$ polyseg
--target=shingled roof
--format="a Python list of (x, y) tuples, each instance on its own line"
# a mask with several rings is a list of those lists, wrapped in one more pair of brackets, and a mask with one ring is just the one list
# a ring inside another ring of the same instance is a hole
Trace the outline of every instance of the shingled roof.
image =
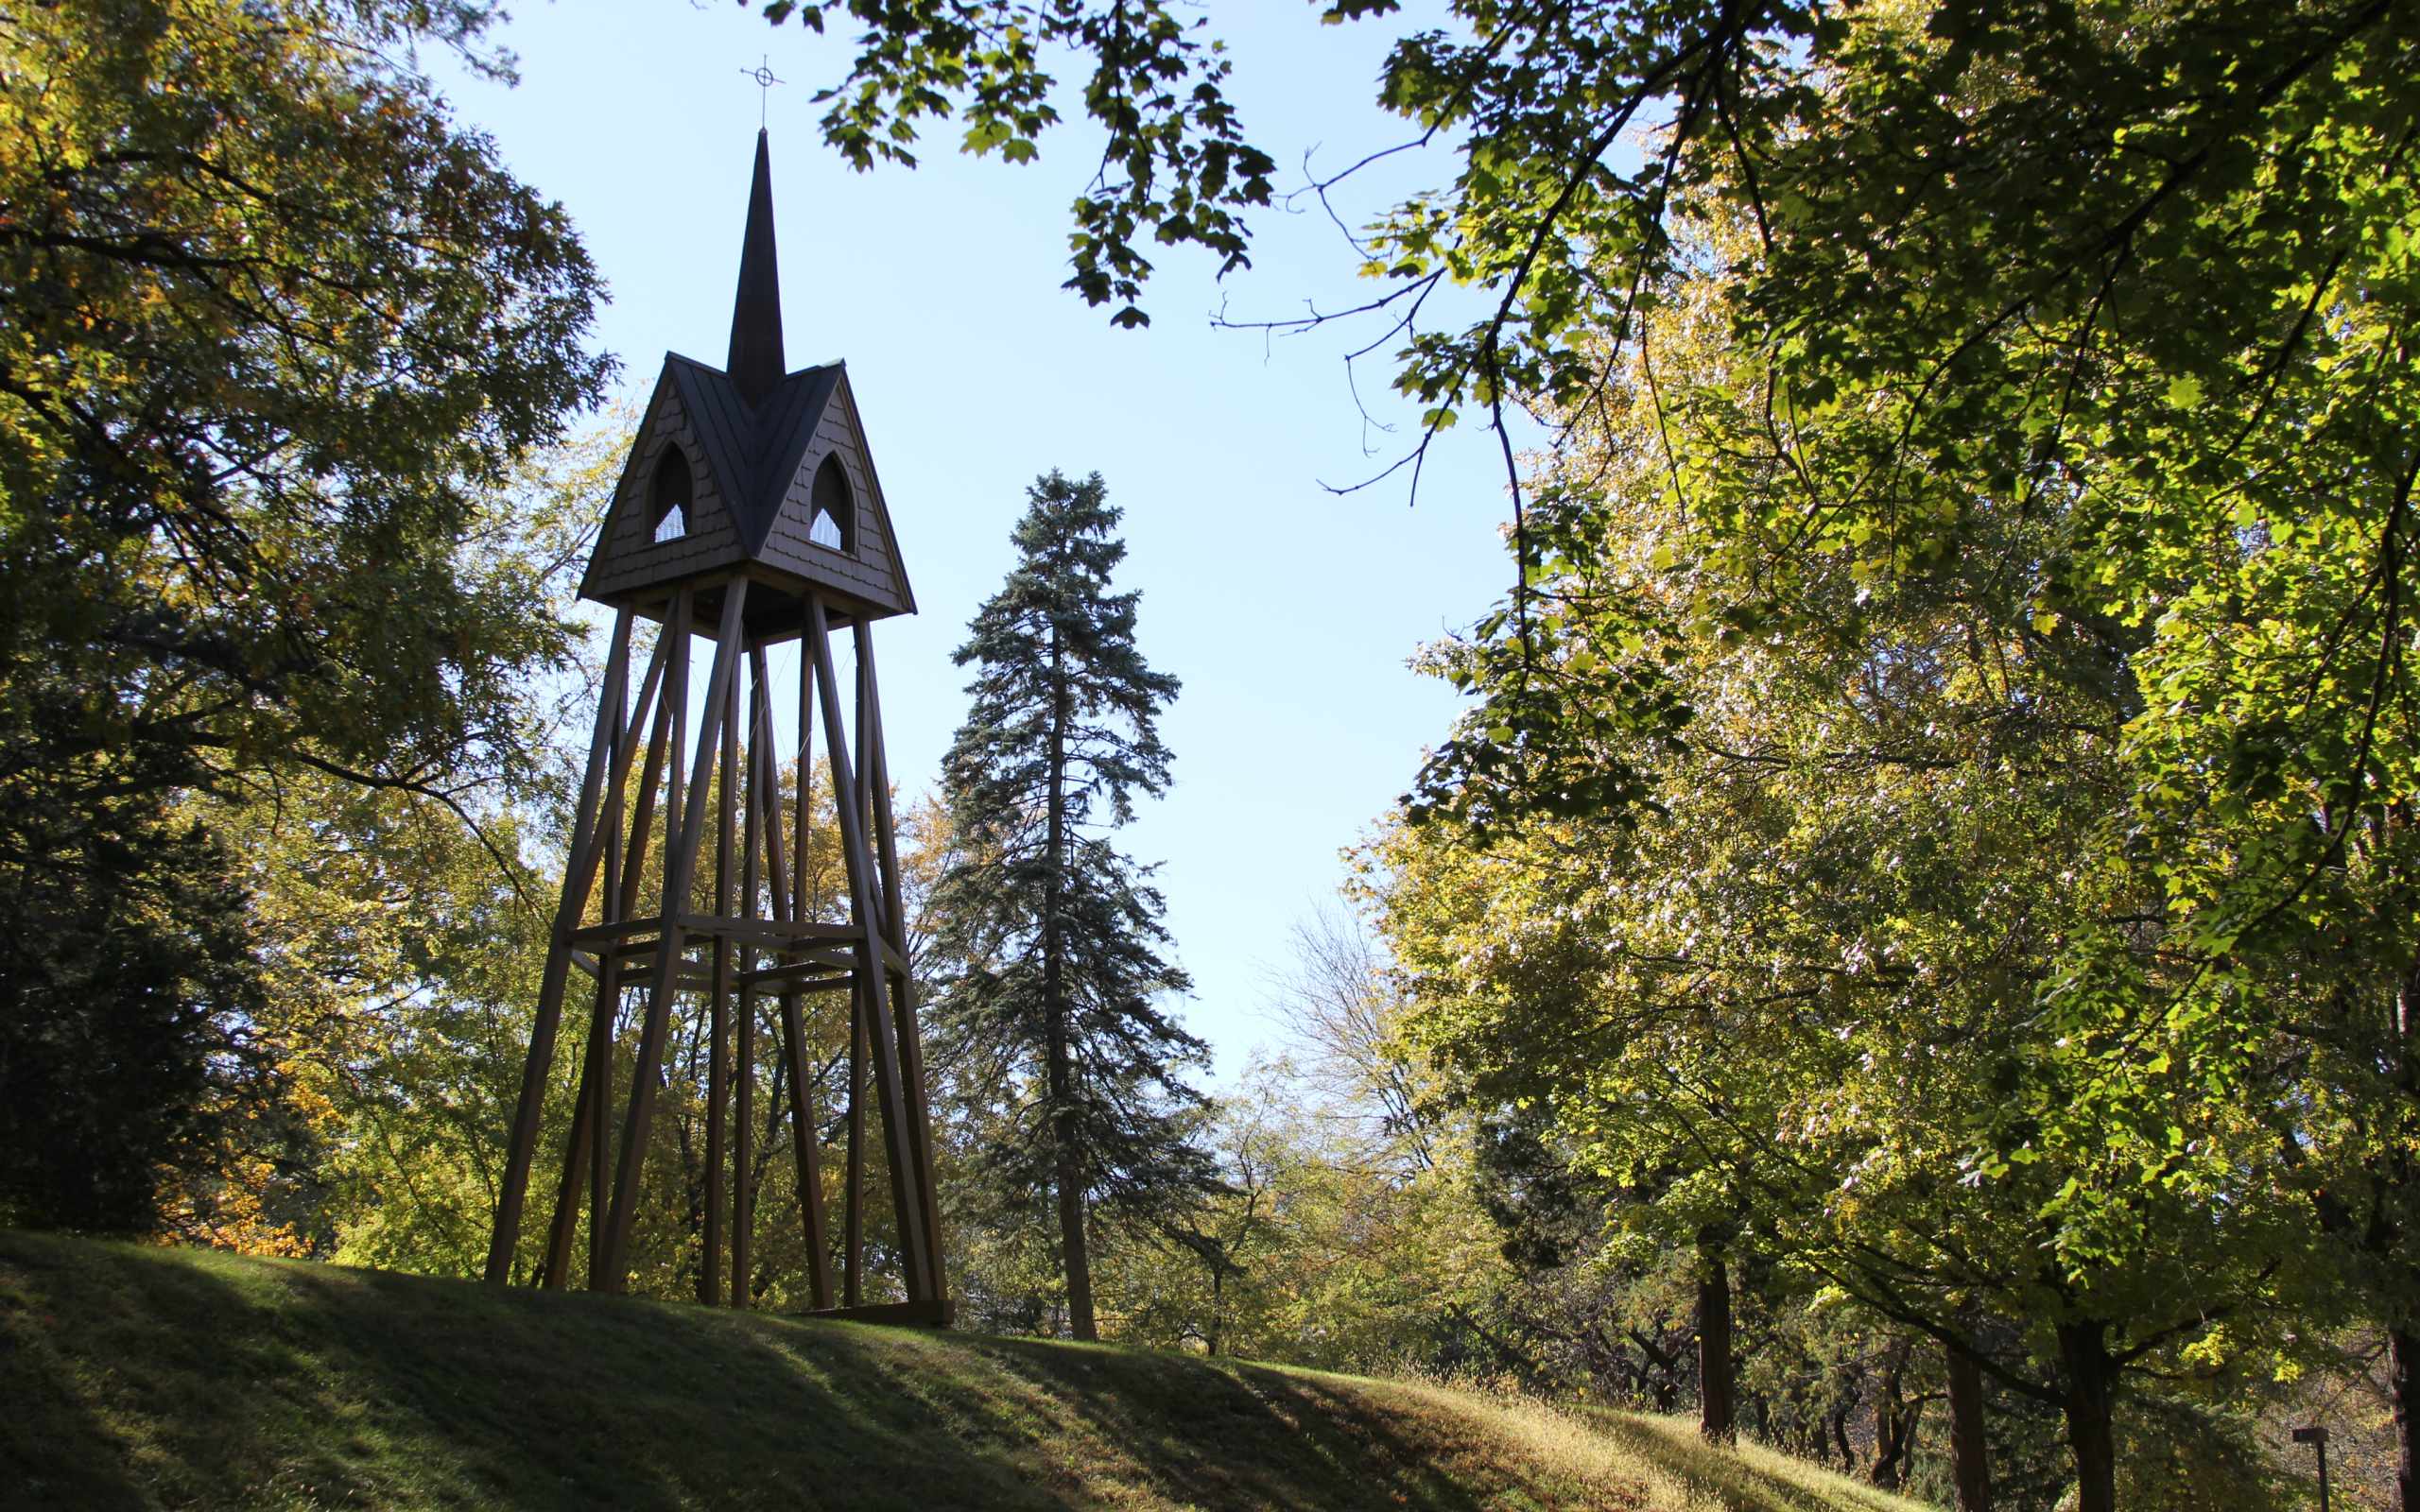
[[(874, 618), (915, 610), (842, 363), (786, 372), (767, 135), (760, 130), (726, 370), (668, 352), (582, 586), (583, 596), (609, 604), (654, 602), (675, 586), (747, 566), (766, 586), (795, 593), (812, 585), (847, 612)], [(684, 533), (659, 541), (649, 483), (675, 447), (690, 466)], [(846, 551), (810, 541), (817, 474), (829, 468), (846, 484), (851, 515)]]

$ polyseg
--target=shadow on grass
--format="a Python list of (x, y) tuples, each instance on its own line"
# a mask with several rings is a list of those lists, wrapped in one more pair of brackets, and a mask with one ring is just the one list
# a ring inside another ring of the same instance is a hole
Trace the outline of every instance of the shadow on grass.
[(977, 1347), (1051, 1400), (1085, 1420), (1078, 1440), (1115, 1444), (1125, 1463), (1124, 1473), (1107, 1475), (1182, 1504), (1263, 1508), (1412, 1507), (1461, 1512), (1503, 1504), (1495, 1492), (1521, 1477), (1499, 1443), (1466, 1419), (1442, 1413), (1407, 1414), (1364, 1395), (1266, 1366), (1189, 1357), (986, 1338)]
[[(61, 1387), (61, 1379), (74, 1369), (72, 1359), (61, 1359), (50, 1335), (61, 1331), (60, 1299), (44, 1287), (26, 1288), (9, 1254), (0, 1250), (0, 1504), (32, 1507), (119, 1507), (155, 1504), (127, 1456), (93, 1451), (117, 1441), (104, 1417), (84, 1394)], [(95, 1278), (64, 1304), (81, 1310), (75, 1332), (92, 1333), (102, 1348), (124, 1329), (126, 1317), (143, 1311), (140, 1293), (112, 1272)]]
[(1514, 1475), (1471, 1425), (1439, 1415), (1409, 1418), (1352, 1394), (1275, 1370), (1125, 1351), (808, 1322), (574, 1294), (545, 1294), (320, 1265), (269, 1263), (0, 1231), (0, 1503), (14, 1508), (478, 1506), (523, 1508), (1060, 1508), (1128, 1502), (1220, 1509), (1434, 1508), (1445, 1512), (1536, 1503), (1492, 1492)]

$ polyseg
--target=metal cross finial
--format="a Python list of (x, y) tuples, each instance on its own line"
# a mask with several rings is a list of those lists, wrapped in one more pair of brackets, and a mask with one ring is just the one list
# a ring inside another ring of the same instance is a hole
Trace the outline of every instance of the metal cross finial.
[(769, 55), (760, 55), (760, 66), (754, 69), (741, 68), (739, 72), (754, 80), (760, 87), (760, 129), (767, 123), (768, 104), (770, 87), (783, 82), (770, 71)]

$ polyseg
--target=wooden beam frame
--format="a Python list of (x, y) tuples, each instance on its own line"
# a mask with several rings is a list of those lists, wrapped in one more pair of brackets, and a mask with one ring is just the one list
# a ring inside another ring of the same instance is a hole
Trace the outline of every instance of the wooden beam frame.
[[(487, 1278), (512, 1279), (528, 1181), (557, 1079), (556, 1047), (571, 970), (594, 978), (568, 1121), (538, 1284), (570, 1286), (583, 1212), (587, 1226), (586, 1285), (615, 1292), (628, 1284), (654, 1115), (676, 1014), (703, 1028), (705, 1199), (699, 1223), (698, 1298), (711, 1305), (752, 1305), (757, 1163), (787, 1117), (808, 1264), (804, 1289), (811, 1311), (895, 1321), (946, 1322), (950, 1316), (903, 886), (870, 629), (810, 591), (793, 614), (778, 597), (752, 639), (746, 620), (752, 582), (745, 573), (672, 589), (647, 669), (631, 698), (631, 607), (617, 615), (491, 1241)], [(849, 1034), (839, 1283), (837, 1287), (805, 1005), (838, 994)], [(870, 1115), (879, 1128), (897, 1229), (900, 1303), (867, 1303), (866, 1243)], [(820, 918), (809, 892), (814, 836), (813, 761), (819, 712), (845, 890), (845, 922)], [(795, 806), (782, 803), (767, 644), (797, 637), (801, 649)], [(693, 641), (711, 630), (717, 646), (689, 740)], [(854, 634), (853, 708), (842, 706), (832, 626), (838, 617)], [(759, 1104), (758, 1072), (770, 1067), (776, 1102)], [(624, 1040), (626, 995), (635, 1012), (636, 1044)], [(759, 1057), (760, 1036), (771, 1035), (773, 1061)], [(651, 914), (639, 909), (650, 883), (657, 894)]]
[(886, 979), (892, 965), (872, 937), (878, 912), (871, 848), (867, 845), (865, 795), (839, 726), (840, 709), (825, 607), (820, 593), (808, 592), (808, 624), (826, 730), (827, 756), (837, 795), (846, 798), (835, 806), (855, 917), (868, 928), (858, 944), (860, 1010), (883, 1127), (909, 1301), (933, 1300), (931, 1251), (919, 1177), (912, 1174), (915, 1141), (908, 1134), (908, 1108)]
[(596, 821), (608, 749), (620, 727), (619, 714), (634, 611), (627, 606), (617, 615), (608, 658), (608, 667), (577, 813), (563, 894), (550, 934), (549, 948), (513, 1129), (484, 1278), (497, 1283), (509, 1280), (517, 1245), (523, 1206), (552, 1064), (554, 1046), (570, 964), (568, 935), (584, 911), (596, 850)]

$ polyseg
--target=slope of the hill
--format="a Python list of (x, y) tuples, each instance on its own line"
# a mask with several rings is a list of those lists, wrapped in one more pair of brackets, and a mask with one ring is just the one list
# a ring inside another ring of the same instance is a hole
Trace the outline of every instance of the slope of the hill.
[(1675, 1422), (1601, 1413), (1581, 1419), (1456, 1392), (1169, 1354), (801, 1320), (571, 1294), (542, 1294), (354, 1269), (85, 1242), (0, 1230), (0, 1506), (16, 1509), (378, 1507), (625, 1508), (960, 1508), (1438, 1509), (1443, 1512), (1633, 1508), (1705, 1512), (1913, 1512), (1909, 1504), (1776, 1455), (1710, 1452)]

